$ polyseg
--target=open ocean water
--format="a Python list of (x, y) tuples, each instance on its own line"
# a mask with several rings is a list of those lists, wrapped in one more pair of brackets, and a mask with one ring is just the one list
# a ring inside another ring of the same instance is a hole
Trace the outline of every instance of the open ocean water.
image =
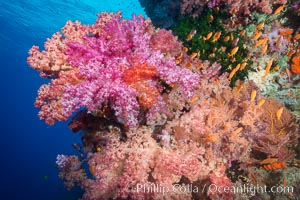
[(88, 24), (94, 23), (96, 19), (96, 14), (105, 11), (109, 12), (121, 10), (125, 18), (130, 18), (132, 13), (141, 14), (145, 15), (143, 10), (138, 1), (79, 0), (0, 0), (0, 47), (1, 69), (1, 136), (0, 143), (1, 151), (0, 190), (1, 194), (0, 199), (14, 200), (12, 199), (68, 200), (77, 199), (82, 195), (80, 190), (73, 190), (69, 192), (64, 188), (63, 183), (58, 177), (58, 171), (55, 166), (56, 157), (58, 153), (73, 154), (77, 152), (70, 144), (80, 141), (80, 136), (71, 132), (66, 123), (58, 123), (54, 126), (48, 127), (44, 121), (40, 121), (37, 115), (38, 111), (33, 104), (37, 95), (37, 91), (41, 84), (48, 81), (40, 78), (38, 73), (27, 65), (26, 60), (28, 55), (28, 51), (33, 44), (42, 47), (46, 37), (47, 38), (64, 26), (67, 20), (79, 20), (83, 23)]

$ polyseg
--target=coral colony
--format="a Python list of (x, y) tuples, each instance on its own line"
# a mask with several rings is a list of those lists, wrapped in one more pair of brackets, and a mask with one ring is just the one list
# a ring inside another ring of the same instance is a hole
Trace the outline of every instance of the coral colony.
[(166, 0), (156, 6), (156, 14), (169, 7), (169, 25), (169, 30), (155, 27), (150, 19), (134, 15), (129, 19), (124, 19), (120, 13), (100, 13), (95, 23), (91, 25), (68, 21), (64, 27), (45, 42), (45, 50), (34, 45), (29, 51), (28, 64), (40, 73), (41, 77), (49, 79), (49, 83), (41, 86), (34, 105), (40, 109), (39, 117), (49, 125), (70, 119), (69, 128), (74, 132), (81, 132), (82, 145), (73, 143), (80, 155), (58, 155), (56, 163), (59, 170), (59, 176), (69, 190), (76, 186), (84, 191), (82, 199), (92, 200), (107, 199), (289, 199), (295, 199), (300, 196), (300, 148), (299, 144), (300, 96), (300, 3), (296, 1), (241, 1), (237, 0), (185, 1), (181, 2)]

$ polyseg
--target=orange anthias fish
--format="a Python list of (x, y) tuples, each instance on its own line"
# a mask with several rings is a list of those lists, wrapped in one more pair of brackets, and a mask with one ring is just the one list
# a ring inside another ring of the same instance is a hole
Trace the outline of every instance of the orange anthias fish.
[(258, 41), (256, 43), (254, 47), (259, 47), (257, 46), (265, 45), (266, 44), (268, 40), (268, 36), (264, 37), (266, 38), (261, 39)]
[(255, 99), (257, 93), (256, 90), (252, 90), (250, 97), (250, 102), (253, 102)]
[(260, 107), (265, 103), (265, 99), (260, 99), (257, 104), (258, 107)]
[(195, 35), (197, 32), (197, 30), (192, 30), (188, 35), (186, 39), (186, 41), (190, 41)]
[(212, 42), (216, 42), (220, 37), (221, 36), (221, 32), (219, 32), (221, 31), (217, 32), (214, 34)]
[(256, 30), (258, 31), (264, 28), (264, 22), (262, 22), (256, 26)]
[(241, 65), (240, 70), (242, 70), (246, 67), (247, 63), (248, 62), (243, 62)]
[(252, 39), (253, 41), (258, 39), (260, 36), (261, 38), (262, 32), (260, 31), (258, 32), (254, 35)]
[(294, 40), (299, 40), (300, 38), (300, 33), (299, 33), (294, 36)]
[(268, 48), (268, 44), (267, 44), (262, 48), (261, 52), (261, 56), (263, 56), (266, 52)]
[(246, 32), (246, 30), (244, 28), (241, 32), (240, 30), (240, 34), (239, 32), (240, 36), (244, 36)]
[(193, 96), (190, 100), (190, 101), (188, 102), (193, 103), (199, 99), (199, 97), (197, 96)]
[(228, 53), (228, 57), (234, 56), (237, 52), (239, 48), (240, 47), (236, 47), (232, 49), (230, 53), (229, 55)]
[(198, 57), (200, 56), (199, 52), (197, 53), (198, 52), (193, 52), (190, 56), (191, 59), (195, 59), (193, 58)]
[(265, 164), (269, 164), (273, 163), (278, 162), (278, 158), (269, 158), (265, 159), (259, 162), (259, 164), (264, 165)]
[(294, 30), (292, 29), (282, 28), (284, 29), (280, 29), (279, 32), (279, 34), (283, 36), (287, 36), (292, 34)]
[(206, 142), (214, 142), (218, 140), (218, 136), (215, 134), (213, 135), (202, 138), (201, 137), (201, 141)]
[(231, 134), (232, 137), (236, 137), (238, 134), (239, 136), (239, 134), (243, 129), (243, 127), (241, 127), (237, 129), (233, 132)]
[(283, 112), (283, 107), (282, 107), (278, 109), (276, 113), (276, 118), (277, 116), (278, 121), (281, 121), (281, 116)]
[(273, 62), (273, 58), (271, 58), (269, 62), (267, 64), (265, 73), (263, 77), (263, 78), (267, 76), (269, 74), (271, 66), (272, 66)]
[(264, 164), (262, 168), (266, 170), (275, 170), (284, 168), (286, 166), (286, 162), (282, 161), (284, 162), (277, 162), (265, 165)]
[(209, 40), (211, 38), (212, 34), (212, 32), (209, 32), (205, 38), (203, 39), (205, 40)]
[(223, 41), (225, 42), (229, 41), (230, 37), (231, 36), (226, 36)]
[(280, 13), (285, 7), (285, 5), (281, 5), (283, 6), (279, 6), (274, 12), (275, 15)]

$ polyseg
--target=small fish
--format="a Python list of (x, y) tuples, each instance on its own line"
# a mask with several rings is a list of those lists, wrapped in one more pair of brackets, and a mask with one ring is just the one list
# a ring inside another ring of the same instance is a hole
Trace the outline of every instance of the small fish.
[(208, 17), (208, 21), (209, 23), (213, 22), (214, 18), (213, 15), (211, 15)]
[(265, 103), (265, 99), (260, 99), (257, 104), (258, 107), (260, 107)]
[(193, 52), (190, 56), (191, 59), (193, 59), (199, 55), (199, 53)]
[(235, 68), (233, 69), (237, 71), (240, 69), (241, 64), (237, 64)]
[(287, 36), (292, 34), (293, 33), (293, 29), (291, 29), (283, 28), (279, 30), (279, 34), (283, 36)]
[(260, 31), (256, 33), (252, 38), (253, 42), (254, 41), (261, 37), (262, 33), (261, 31)]
[(235, 131), (231, 133), (231, 137), (236, 137), (239, 133), (240, 135), (240, 133), (243, 129), (243, 127), (239, 127), (239, 128), (235, 130)]
[(188, 35), (186, 39), (186, 41), (190, 41), (195, 35), (197, 32), (197, 30), (192, 30)]
[(76, 149), (77, 151), (82, 152), (82, 148), (81, 148), (80, 144), (74, 143), (73, 142), (72, 147)]
[(264, 28), (264, 22), (259, 23), (256, 27), (257, 32), (258, 31)]
[(236, 74), (237, 70), (233, 69), (229, 75), (228, 79), (231, 80), (234, 75)]
[(263, 39), (263, 41), (262, 45), (266, 45), (269, 39), (267, 34), (267, 36)]
[(267, 158), (259, 162), (259, 164), (264, 165), (265, 164), (269, 164), (273, 163), (278, 162), (278, 158)]
[(269, 74), (270, 70), (271, 67), (273, 62), (273, 58), (271, 58), (269, 62), (267, 64), (265, 73), (263, 77), (263, 78), (267, 76)]
[(230, 37), (231, 36), (226, 36), (223, 41), (225, 42), (229, 41)]
[(216, 42), (220, 37), (221, 36), (221, 32), (219, 32), (221, 31), (217, 32), (214, 34), (212, 42)]
[(268, 48), (268, 45), (265, 45), (262, 49), (260, 55), (263, 56), (266, 52)]
[(234, 56), (237, 52), (239, 48), (240, 47), (236, 47), (232, 49), (229, 55), (229, 57)]
[(217, 135), (212, 135), (207, 137), (201, 138), (201, 141), (206, 142), (213, 142), (217, 141), (218, 137)]
[(209, 32), (206, 37), (205, 40), (209, 40), (211, 37), (213, 33), (211, 32)]
[(241, 31), (240, 31), (239, 35), (242, 36), (244, 36), (246, 32), (246, 30), (244, 29)]
[(294, 36), (294, 40), (299, 40), (300, 38), (300, 33), (299, 33)]
[(286, 66), (285, 71), (286, 69), (286, 73), (288, 77), (289, 82), (291, 82), (291, 72)]
[(237, 92), (239, 92), (244, 88), (243, 84), (239, 85), (237, 88)]
[(264, 39), (260, 39), (262, 40), (257, 41), (254, 47), (257, 47), (263, 45), (264, 41)]
[(273, 14), (275, 14), (275, 15), (280, 13), (285, 7), (285, 5), (281, 5), (283, 6), (280, 6), (275, 10)]
[(240, 70), (242, 70), (246, 67), (247, 63), (245, 62), (244, 61), (241, 65)]
[(262, 168), (266, 170), (275, 170), (284, 168), (286, 166), (286, 162), (282, 161), (284, 162), (277, 162), (265, 165), (264, 164)]
[(193, 103), (199, 99), (199, 97), (198, 96), (194, 96), (188, 101), (191, 103)]
[(90, 173), (94, 176), (95, 176), (95, 166), (94, 165), (90, 165), (89, 168)]
[(281, 121), (281, 117), (283, 112), (283, 107), (282, 107), (278, 109), (276, 113), (276, 116), (279, 121)]
[(255, 99), (257, 93), (256, 90), (252, 90), (251, 93), (250, 97), (251, 96), (250, 98), (250, 102), (253, 102)]

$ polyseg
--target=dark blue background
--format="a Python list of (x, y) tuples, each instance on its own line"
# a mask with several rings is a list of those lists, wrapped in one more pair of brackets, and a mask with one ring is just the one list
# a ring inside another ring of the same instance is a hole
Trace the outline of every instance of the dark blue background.
[[(58, 172), (55, 167), (55, 161), (57, 154), (76, 154), (77, 152), (72, 148), (71, 144), (79, 141), (79, 135), (71, 132), (68, 128), (66, 123), (57, 123), (55, 126), (49, 127), (44, 122), (39, 120), (37, 115), (38, 111), (33, 105), (39, 86), (47, 81), (39, 77), (38, 73), (29, 67), (26, 62), (27, 54), (32, 45), (39, 45), (43, 50), (43, 44), (47, 37), (51, 37), (53, 33), (60, 30), (67, 20), (79, 20), (85, 23), (93, 23), (96, 19), (96, 14), (103, 11), (115, 11), (122, 10), (124, 18), (130, 18), (132, 13), (141, 14), (145, 15), (137, 0), (128, 2), (119, 0), (112, 1), (108, 0), (17, 0), (0, 0), (0, 42), (1, 74), (0, 82), (1, 102), (1, 136), (0, 141), (1, 153), (0, 178), (1, 183), (0, 190), (0, 199), (40, 199), (44, 200), (73, 199), (80, 197), (81, 190), (75, 190), (67, 192), (58, 176)], [(45, 175), (49, 179), (44, 179)]]

